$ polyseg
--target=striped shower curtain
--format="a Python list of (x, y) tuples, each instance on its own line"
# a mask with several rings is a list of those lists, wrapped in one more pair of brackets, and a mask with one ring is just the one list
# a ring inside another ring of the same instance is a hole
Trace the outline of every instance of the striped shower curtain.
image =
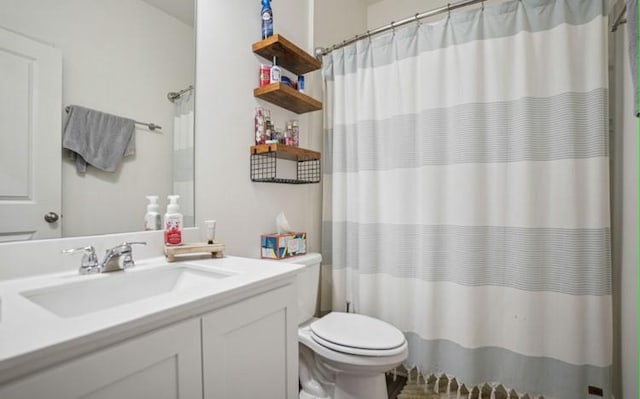
[(422, 378), (449, 380), (452, 393), (476, 398), (480, 389), (488, 395), (537, 398), (586, 399), (590, 393), (611, 397), (612, 309), (610, 258), (608, 126), (607, 17), (604, 0), (518, 0), (449, 14), (443, 21), (410, 25), (384, 35), (363, 40), (328, 54), (323, 61), (326, 101), (323, 221), (323, 263), (331, 265), (334, 309), (343, 310), (348, 302), (353, 310), (389, 321), (404, 332), (411, 348), (405, 367), (418, 370)]
[(180, 210), (183, 215), (185, 227), (195, 227), (194, 214), (194, 99), (193, 90), (183, 94), (175, 100), (174, 129), (173, 175), (173, 193), (180, 196)]

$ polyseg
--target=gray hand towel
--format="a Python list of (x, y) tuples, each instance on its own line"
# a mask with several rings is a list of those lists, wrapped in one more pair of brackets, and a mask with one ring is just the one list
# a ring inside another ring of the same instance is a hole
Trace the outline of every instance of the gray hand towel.
[(68, 149), (75, 160), (78, 173), (84, 174), (88, 164), (107, 172), (115, 172), (123, 157), (135, 154), (135, 141), (134, 134), (135, 126), (133, 120), (74, 105), (69, 107), (69, 113), (63, 135), (63, 148)]

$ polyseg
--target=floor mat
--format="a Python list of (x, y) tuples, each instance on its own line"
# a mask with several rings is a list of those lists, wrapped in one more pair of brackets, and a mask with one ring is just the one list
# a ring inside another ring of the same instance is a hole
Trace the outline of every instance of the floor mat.
[(447, 394), (438, 394), (431, 392), (425, 392), (424, 385), (407, 384), (403, 389), (396, 399), (434, 399), (447, 398)]
[(397, 399), (402, 390), (406, 384), (407, 378), (402, 376), (398, 376), (394, 379), (392, 375), (386, 374), (386, 380), (387, 390), (389, 399)]

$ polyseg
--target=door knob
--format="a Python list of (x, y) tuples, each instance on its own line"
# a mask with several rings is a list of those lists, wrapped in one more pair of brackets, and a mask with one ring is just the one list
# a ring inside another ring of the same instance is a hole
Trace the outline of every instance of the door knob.
[(44, 220), (48, 223), (53, 223), (59, 220), (59, 216), (57, 213), (53, 212), (48, 212), (48, 213), (44, 215)]

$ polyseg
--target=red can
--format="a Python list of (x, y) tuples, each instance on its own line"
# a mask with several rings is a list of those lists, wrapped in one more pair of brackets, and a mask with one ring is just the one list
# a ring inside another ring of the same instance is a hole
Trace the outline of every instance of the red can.
[(260, 67), (259, 82), (259, 86), (262, 87), (267, 85), (270, 83), (270, 79), (271, 65), (261, 64)]

